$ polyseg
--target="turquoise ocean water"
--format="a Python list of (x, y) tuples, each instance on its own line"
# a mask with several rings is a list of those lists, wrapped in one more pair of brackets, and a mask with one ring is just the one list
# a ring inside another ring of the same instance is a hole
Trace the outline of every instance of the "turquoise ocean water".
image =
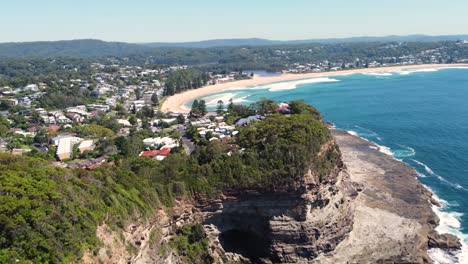
[[(376, 143), (380, 146), (382, 151), (406, 163), (418, 171), (420, 181), (434, 192), (444, 206), (435, 209), (441, 219), (441, 223), (438, 230), (455, 234), (468, 244), (468, 69), (433, 69), (413, 70), (368, 74), (356, 74), (343, 76), (323, 77), (305, 80), (231, 89), (205, 97), (208, 106), (214, 109), (218, 100), (223, 100), (226, 104), (231, 97), (237, 103), (248, 104), (264, 97), (277, 101), (287, 101), (295, 99), (302, 99), (318, 108), (327, 120), (333, 122), (337, 128), (349, 131)], [(431, 251), (431, 255), (439, 263), (467, 262), (465, 249), (455, 259), (439, 251)]]

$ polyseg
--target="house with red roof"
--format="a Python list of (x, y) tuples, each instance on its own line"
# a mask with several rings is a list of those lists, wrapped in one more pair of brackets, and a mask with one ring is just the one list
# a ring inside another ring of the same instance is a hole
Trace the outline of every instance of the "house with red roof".
[(48, 126), (48, 128), (50, 131), (57, 132), (60, 128), (60, 126), (56, 125), (52, 125)]
[(170, 153), (172, 149), (170, 148), (163, 148), (160, 150), (159, 151), (158, 155), (165, 156), (167, 156), (169, 153), (170, 155)]
[(164, 148), (160, 150), (152, 150), (142, 151), (139, 156), (142, 157), (147, 157), (156, 158), (157, 160), (161, 160), (165, 159), (166, 156), (169, 155), (172, 149), (170, 148)]
[(157, 150), (150, 150), (146, 151), (142, 151), (139, 156), (142, 157), (156, 157), (158, 155), (159, 151)]

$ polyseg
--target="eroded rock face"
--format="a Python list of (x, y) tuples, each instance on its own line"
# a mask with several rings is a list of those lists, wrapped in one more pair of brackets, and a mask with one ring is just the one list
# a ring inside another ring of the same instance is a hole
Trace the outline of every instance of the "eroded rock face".
[(306, 262), (316, 258), (319, 254), (333, 251), (352, 229), (353, 221), (353, 214), (350, 202), (357, 194), (357, 188), (349, 183), (349, 175), (339, 162), (334, 171), (325, 179), (319, 180), (310, 170), (301, 181), (298, 190), (291, 192), (242, 192), (231, 194), (218, 202), (202, 209), (206, 230), (214, 248), (218, 245), (217, 254), (222, 262), (235, 261), (231, 258), (237, 255), (242, 263), (246, 258), (254, 262), (285, 262), (289, 263)]
[(438, 234), (434, 229), (440, 221), (431, 208), (434, 201), (430, 192), (419, 182), (413, 169), (379, 152), (373, 144), (343, 132), (335, 131), (334, 136), (343, 153), (342, 158), (346, 166), (342, 165), (341, 160), (337, 162), (334, 172), (324, 179), (320, 179), (311, 170), (297, 183), (297, 191), (264, 193), (248, 192), (240, 192), (229, 195), (207, 207), (201, 209), (212, 252), (218, 263), (244, 263), (248, 262), (265, 263), (433, 263), (428, 254), (428, 249), (434, 247), (450, 250), (460, 249), (460, 243), (457, 237), (446, 234)]
[(359, 194), (352, 202), (354, 210), (354, 222), (352, 231), (336, 248), (332, 253), (321, 255), (311, 263), (433, 263), (428, 253), (428, 248), (435, 247), (443, 249), (458, 249), (460, 244), (455, 236), (445, 234), (440, 235), (433, 229), (438, 225), (439, 219), (432, 209), (434, 202), (432, 195), (417, 179), (417, 173), (407, 165), (394, 159), (390, 156), (381, 153), (376, 145), (342, 131), (333, 131), (333, 135), (341, 150), (343, 160), (347, 167), (352, 184), (361, 186)]
[(459, 250), (461, 247), (461, 243), (459, 239), (459, 238), (454, 235), (450, 234), (438, 234), (437, 232), (433, 231), (428, 236), (429, 240), (428, 244), (430, 248), (438, 248), (452, 250)]
[[(130, 243), (141, 242), (135, 255), (119, 255), (117, 250), (103, 252), (103, 262), (119, 258), (132, 263), (183, 263), (182, 259), (169, 249), (164, 251), (177, 229), (184, 225), (202, 222), (208, 238), (210, 253), (215, 263), (398, 263), (432, 263), (427, 250), (433, 247), (450, 250), (460, 249), (460, 243), (457, 237), (446, 234), (439, 234), (434, 230), (439, 220), (431, 208), (434, 203), (430, 192), (420, 184), (414, 171), (406, 165), (379, 152), (371, 143), (343, 132), (333, 132), (342, 152), (342, 160), (338, 161), (333, 171), (326, 177), (318, 177), (312, 168), (296, 182), (295, 190), (268, 191), (234, 190), (215, 200), (204, 200), (196, 206), (190, 201), (180, 202), (169, 215), (158, 215), (153, 222), (128, 233), (124, 240)], [(114, 239), (103, 239), (104, 244), (113, 244)], [(159, 231), (158, 236), (150, 236), (153, 230)], [(106, 252), (111, 254), (110, 258), (105, 257)], [(119, 249), (115, 244), (108, 247)], [(153, 243), (146, 242), (153, 237)]]

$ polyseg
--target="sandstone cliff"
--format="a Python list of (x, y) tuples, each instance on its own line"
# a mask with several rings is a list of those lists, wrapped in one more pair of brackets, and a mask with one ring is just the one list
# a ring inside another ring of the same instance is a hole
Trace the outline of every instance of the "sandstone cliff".
[[(197, 222), (202, 223), (209, 241), (209, 251), (214, 263), (432, 263), (426, 251), (433, 246), (455, 251), (461, 245), (455, 236), (438, 234), (433, 230), (439, 221), (431, 208), (432, 194), (421, 185), (414, 170), (377, 150), (375, 145), (345, 132), (333, 131), (336, 142), (340, 147), (342, 158), (338, 160), (327, 177), (318, 177), (317, 168), (312, 168), (298, 181), (294, 190), (285, 190), (280, 187), (276, 190), (229, 190), (216, 199), (181, 202), (172, 211), (159, 211), (151, 221), (144, 221), (128, 226), (123, 236), (109, 235), (102, 237), (104, 245), (102, 250), (88, 259), (88, 263), (104, 262), (109, 263), (183, 263), (182, 259), (167, 245), (180, 226)], [(324, 145), (320, 155), (326, 155), (330, 150), (339, 151), (332, 141)], [(101, 236), (106, 233), (102, 227), (99, 231)], [(128, 253), (128, 248), (133, 248), (133, 253)]]

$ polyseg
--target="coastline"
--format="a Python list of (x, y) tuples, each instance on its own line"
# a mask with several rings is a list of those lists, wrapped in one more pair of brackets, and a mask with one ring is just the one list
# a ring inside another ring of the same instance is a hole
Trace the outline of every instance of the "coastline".
[(432, 254), (429, 254), (429, 247), (438, 248), (455, 248), (459, 245), (458, 238), (449, 234), (437, 234), (436, 229), (439, 223), (439, 218), (433, 208), (437, 203), (431, 191), (419, 181), (417, 172), (408, 165), (380, 151), (377, 145), (365, 139), (345, 131), (331, 129), (332, 133), (341, 150), (343, 161), (350, 175), (350, 180), (352, 184), (360, 189), (359, 194), (353, 202), (355, 216), (353, 229), (347, 238), (338, 246), (333, 254), (320, 256), (316, 263), (339, 263), (348, 261), (359, 263), (363, 258), (369, 260), (411, 263), (424, 263), (431, 262)]
[(187, 102), (203, 96), (222, 91), (227, 89), (272, 83), (278, 82), (293, 81), (318, 77), (325, 77), (347, 75), (354, 74), (383, 72), (407, 70), (428, 69), (456, 68), (459, 67), (468, 67), (468, 64), (423, 64), (419, 65), (394, 66), (374, 68), (370, 68), (347, 70), (332, 72), (322, 72), (298, 74), (283, 74), (275, 76), (270, 76), (266, 77), (256, 76), (252, 79), (242, 80), (224, 83), (206, 86), (196, 89), (185, 91), (181, 93), (173, 95), (165, 99), (161, 107), (162, 112), (166, 112), (187, 113), (191, 110), (185, 106)]

